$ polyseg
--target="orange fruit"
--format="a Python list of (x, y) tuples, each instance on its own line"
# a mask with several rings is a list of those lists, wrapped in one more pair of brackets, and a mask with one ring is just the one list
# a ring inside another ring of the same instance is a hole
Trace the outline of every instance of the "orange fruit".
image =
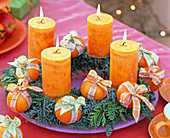
[[(60, 109), (56, 111), (55, 114), (58, 119), (62, 122), (67, 124), (68, 123), (70, 122), (72, 114), (71, 110), (65, 113), (60, 116), (60, 113), (61, 109)], [(78, 116), (77, 121), (81, 118), (82, 112), (79, 108), (78, 110)], [(56, 103), (61, 102), (61, 101), (63, 97), (62, 97), (58, 99)], [(77, 99), (75, 98), (74, 98), (75, 100)]]
[(4, 42), (6, 35), (5, 29), (4, 28), (2, 24), (0, 24), (0, 45)]
[[(84, 97), (87, 98), (88, 94), (90, 88), (94, 83), (90, 81), (84, 81), (81, 85), (81, 92)], [(97, 85), (95, 94), (94, 95), (94, 100), (101, 100), (106, 96), (107, 92), (104, 91), (101, 87)]]
[[(35, 69), (27, 69), (28, 74), (32, 81), (34, 81), (39, 77), (40, 73), (41, 72)], [(38, 61), (33, 61), (30, 63), (39, 64)], [(19, 79), (23, 77), (19, 77), (17, 75), (18, 80)]]
[(10, 7), (8, 6), (3, 7), (1, 10), (0, 8), (0, 12), (12, 13), (10, 12), (12, 12)]
[[(125, 93), (123, 92), (128, 92), (128, 90), (125, 86), (121, 84), (118, 88), (117, 91), (116, 95), (117, 93), (117, 99), (121, 105), (120, 99), (121, 97), (121, 94)], [(133, 102), (130, 103), (132, 104), (129, 104), (128, 108), (132, 108), (133, 106)], [(134, 86), (135, 86), (135, 82), (129, 82)], [(144, 95), (142, 93), (138, 95)], [(140, 101), (142, 100), (140, 99), (139, 99)]]
[[(17, 100), (16, 103), (16, 111), (20, 113), (25, 112), (27, 109), (28, 111), (29, 106), (25, 98), (21, 95), (19, 95)], [(11, 109), (10, 104), (11, 101), (14, 94), (10, 92), (9, 92), (7, 96), (7, 105), (9, 108), (10, 109)]]
[(145, 58), (142, 56), (138, 64), (139, 66), (143, 67), (147, 67), (148, 66)]
[[(155, 85), (152, 81), (152, 78), (143, 78), (145, 82), (146, 81), (147, 82), (150, 87), (150, 88), (152, 92), (159, 89), (159, 86)], [(147, 70), (150, 68), (148, 67), (144, 68)], [(162, 84), (163, 79), (164, 78), (160, 79), (161, 81)], [(159, 72), (161, 70), (159, 69), (157, 72)], [(159, 62), (158, 63), (159, 65)], [(155, 71), (155, 73), (156, 73), (156, 72)]]
[[(145, 58), (144, 59), (143, 55), (138, 63), (139, 66), (142, 67), (148, 67), (148, 65)], [(156, 65), (157, 66), (159, 66), (160, 68), (159, 59), (158, 62)], [(151, 57), (151, 54), (150, 55)]]
[[(77, 49), (75, 47), (75, 50), (71, 53), (71, 57), (77, 57), (79, 55)], [(81, 40), (83, 39), (79, 37), (78, 39), (83, 45), (82, 47), (84, 52), (85, 49), (85, 44), (83, 40)]]
[[(6, 128), (7, 127), (0, 126), (0, 137), (1, 137), (3, 133)], [(23, 133), (21, 129), (20, 128), (20, 127), (17, 128), (21, 131), (21, 132), (23, 136)], [(11, 134), (11, 137), (9, 138), (14, 138)], [(17, 135), (16, 138), (18, 138)]]

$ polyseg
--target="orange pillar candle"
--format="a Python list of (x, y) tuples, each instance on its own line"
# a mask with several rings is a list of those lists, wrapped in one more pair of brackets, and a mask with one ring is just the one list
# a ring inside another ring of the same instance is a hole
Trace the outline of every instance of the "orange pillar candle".
[[(47, 17), (33, 17), (35, 18), (31, 18), (28, 22), (28, 58), (34, 58), (41, 59), (41, 51), (45, 49), (46, 48), (51, 47), (55, 45), (55, 21)], [(40, 12), (40, 16), (42, 15), (42, 12)]]
[(68, 49), (60, 47), (59, 47), (57, 51), (56, 52), (56, 47), (51, 47), (42, 51), (41, 55), (42, 69), (42, 85), (44, 96), (50, 97), (52, 99), (56, 99), (58, 96), (63, 95), (70, 94), (71, 92), (71, 53)]
[(123, 82), (128, 81), (137, 82), (138, 61), (138, 56), (139, 46), (136, 42), (129, 40), (118, 40), (113, 42), (112, 42), (110, 46), (110, 79), (112, 82), (112, 87), (117, 89)]
[(88, 24), (88, 54), (95, 57), (99, 58), (103, 58), (109, 55), (110, 51), (110, 45), (112, 41), (113, 33), (113, 17), (111, 15), (104, 13), (102, 13), (98, 12), (97, 14), (93, 14), (89, 16), (88, 16), (87, 20)]

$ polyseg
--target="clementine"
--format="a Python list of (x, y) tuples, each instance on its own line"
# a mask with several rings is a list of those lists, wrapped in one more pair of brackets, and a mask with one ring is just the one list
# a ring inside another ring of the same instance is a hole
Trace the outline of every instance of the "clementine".
[[(25, 98), (21, 95), (20, 94), (16, 102), (16, 111), (20, 113), (25, 112), (27, 109), (28, 111), (29, 106), (28, 103)], [(7, 96), (7, 105), (9, 108), (10, 109), (11, 109), (10, 102), (11, 104), (12, 97), (15, 95), (13, 93), (9, 92)]]
[[(118, 88), (116, 93), (117, 95), (117, 99), (119, 102), (120, 104), (121, 102), (120, 103), (121, 94), (123, 94), (125, 92), (129, 91), (128, 90), (125, 86), (121, 84)], [(130, 103), (132, 104), (129, 104), (128, 108), (132, 108), (133, 106), (133, 102)], [(129, 82), (134, 86), (135, 86), (135, 82)], [(138, 95), (144, 95), (142, 93)], [(142, 100), (140, 99), (139, 99), (140, 101)]]
[[(6, 128), (7, 127), (0, 126), (0, 137), (1, 137), (3, 133)], [(23, 133), (20, 127), (17, 127), (20, 131), (22, 134), (23, 137)], [(11, 134), (11, 137), (9, 138), (14, 138)], [(18, 138), (17, 135), (16, 138)]]
[[(88, 93), (90, 88), (94, 83), (90, 81), (84, 81), (81, 85), (81, 91), (82, 95), (86, 98), (88, 97)], [(94, 95), (94, 100), (101, 100), (106, 96), (107, 92), (104, 91), (101, 87), (97, 85), (96, 87), (96, 91)]]
[[(60, 109), (56, 111), (55, 114), (58, 119), (62, 122), (67, 124), (68, 123), (70, 122), (72, 114), (72, 111), (71, 110), (65, 113), (60, 116), (60, 113), (61, 109)], [(78, 112), (78, 116), (77, 121), (81, 118), (82, 112), (79, 107)], [(62, 97), (58, 99), (56, 103), (62, 102), (61, 101), (63, 97)], [(76, 100), (75, 96), (74, 99)]]
[[(79, 54), (77, 48), (75, 48), (75, 50), (71, 53), (71, 57), (77, 57)], [(84, 52), (85, 49), (85, 44), (83, 40), (81, 40), (83, 39), (79, 37), (78, 39), (83, 45), (82, 46)]]

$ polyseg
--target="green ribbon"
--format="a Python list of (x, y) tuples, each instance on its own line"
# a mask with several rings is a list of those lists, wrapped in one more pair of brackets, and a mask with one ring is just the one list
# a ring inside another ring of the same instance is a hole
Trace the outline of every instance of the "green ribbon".
[(6, 116), (0, 115), (0, 122), (2, 122), (0, 125), (1, 126), (6, 127), (6, 128), (3, 133), (2, 136), (2, 138), (10, 138), (12, 134), (13, 138), (14, 137), (18, 136), (16, 137), (21, 138), (23, 137), (21, 132), (20, 131), (17, 127), (19, 127), (21, 124), (21, 122), (19, 118), (16, 117), (15, 116), (13, 121), (7, 114)]
[(155, 65), (158, 63), (159, 57), (159, 56), (154, 53), (155, 52), (149, 51), (143, 48), (143, 44), (141, 43), (139, 43), (139, 46), (141, 46), (139, 50), (139, 52), (138, 63), (140, 61), (142, 56), (144, 57), (146, 61), (148, 66)]
[(57, 103), (55, 106), (55, 111), (56, 111), (60, 109), (61, 109), (60, 114), (60, 116), (67, 112), (71, 110), (75, 110), (75, 113), (78, 113), (78, 110), (81, 106), (82, 105), (86, 106), (85, 102), (85, 98), (81, 96), (76, 99), (78, 100), (76, 100), (71, 96), (66, 96), (62, 98), (61, 102)]

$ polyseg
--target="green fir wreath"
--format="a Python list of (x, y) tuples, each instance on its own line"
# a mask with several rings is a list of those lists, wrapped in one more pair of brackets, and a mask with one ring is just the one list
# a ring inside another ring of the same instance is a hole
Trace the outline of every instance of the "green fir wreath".
[[(109, 89), (108, 96), (106, 96), (103, 100), (99, 101), (93, 101), (86, 99), (86, 106), (82, 106), (82, 115), (80, 120), (72, 124), (65, 124), (59, 121), (55, 116), (54, 107), (57, 99), (53, 100), (47, 97), (44, 97), (42, 92), (38, 93), (33, 91), (29, 89), (28, 92), (32, 98), (32, 106), (25, 112), (30, 118), (35, 120), (38, 124), (44, 124), (50, 126), (68, 126), (74, 129), (81, 130), (85, 130), (90, 131), (91, 128), (96, 128), (106, 126), (106, 136), (110, 136), (116, 125), (122, 122), (134, 119), (132, 115), (132, 109), (124, 107), (117, 101), (116, 93), (115, 89), (111, 88), (111, 93)], [(72, 75), (79, 75), (79, 70), (85, 73), (93, 69), (102, 77), (105, 79), (109, 78), (110, 57), (100, 59), (93, 57), (89, 56), (86, 49), (84, 53), (78, 57), (72, 59)], [(0, 78), (0, 84), (5, 90), (9, 83), (17, 83), (17, 78), (15, 74), (15, 67), (9, 67), (1, 71), (3, 74), (2, 78)], [(144, 102), (141, 102), (141, 109), (142, 113), (141, 117), (146, 117), (151, 120), (152, 117), (151, 112)], [(71, 95), (76, 98), (82, 95), (80, 89), (75, 87), (71, 89)], [(40, 70), (40, 75), (38, 79), (28, 85), (34, 86), (42, 87), (41, 72)], [(153, 92), (148, 92), (143, 95), (148, 98), (149, 101), (153, 101), (156, 99)], [(138, 84), (145, 84), (148, 89), (149, 87), (144, 80), (138, 78)], [(8, 93), (6, 90), (6, 94)]]

